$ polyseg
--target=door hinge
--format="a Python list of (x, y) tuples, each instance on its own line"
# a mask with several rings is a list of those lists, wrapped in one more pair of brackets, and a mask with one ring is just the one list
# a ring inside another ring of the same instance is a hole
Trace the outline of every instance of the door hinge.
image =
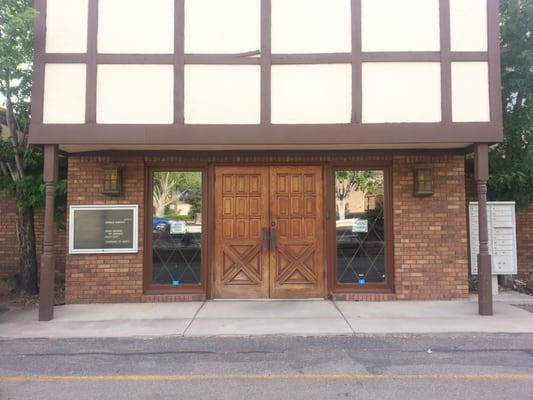
[(331, 214), (330, 210), (328, 207), (325, 212), (325, 216), (326, 220), (329, 220), (331, 216), (330, 214)]

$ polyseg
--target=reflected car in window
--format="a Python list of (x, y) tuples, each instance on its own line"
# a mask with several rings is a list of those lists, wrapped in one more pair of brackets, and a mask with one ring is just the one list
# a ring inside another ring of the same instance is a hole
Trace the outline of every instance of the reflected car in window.
[(185, 222), (181, 221), (177, 221), (166, 218), (158, 217), (153, 217), (152, 222), (152, 229), (153, 233), (162, 232), (166, 232), (172, 235), (175, 234), (187, 234), (187, 226)]

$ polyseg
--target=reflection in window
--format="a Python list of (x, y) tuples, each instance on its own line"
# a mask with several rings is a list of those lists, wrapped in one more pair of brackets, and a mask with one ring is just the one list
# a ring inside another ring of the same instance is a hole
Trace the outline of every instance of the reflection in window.
[(152, 242), (152, 284), (178, 286), (184, 284), (201, 284), (201, 266), (202, 228), (201, 221), (202, 199), (202, 172), (196, 172), (170, 171), (172, 172), (154, 172), (152, 177), (153, 187)]
[(386, 282), (385, 268), (384, 173), (380, 170), (345, 170), (336, 172), (335, 177), (336, 219), (336, 275), (338, 283), (365, 285), (369, 283), (382, 283)]

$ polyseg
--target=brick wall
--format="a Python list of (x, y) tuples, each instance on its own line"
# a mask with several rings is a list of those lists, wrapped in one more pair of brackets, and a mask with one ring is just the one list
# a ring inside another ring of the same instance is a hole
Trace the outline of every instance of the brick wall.
[[(440, 156), (395, 156), (393, 164), (393, 178), (394, 260), (397, 299), (449, 299), (466, 297), (468, 293), (467, 279), (468, 275), (467, 243), (464, 174), (464, 157), (459, 155), (444, 155)], [(413, 169), (418, 162), (432, 164), (434, 196), (422, 198), (413, 197)]]
[(474, 168), (474, 163), (472, 159), (466, 159), (465, 162), (465, 189), (467, 205), (471, 201), (477, 201), (477, 187), (474, 174), (475, 169)]
[(518, 267), (518, 274), (521, 279), (528, 279), (529, 273), (533, 272), (533, 202), (527, 209), (518, 211), (516, 224), (517, 226), (517, 245)]
[[(139, 222), (139, 252), (135, 254), (72, 255), (67, 255), (66, 286), (66, 303), (107, 302), (131, 302), (140, 301), (142, 294), (143, 250), (143, 237), (144, 233), (143, 224)], [(117, 197), (110, 197), (102, 194), (103, 186), (103, 171), (102, 166), (110, 161), (106, 156), (70, 156), (69, 160), (68, 173), (68, 205), (139, 204), (139, 220), (144, 221), (144, 165), (142, 157), (128, 156), (122, 159), (114, 157), (113, 161), (124, 168), (123, 175), (123, 196)]]
[[(464, 297), (468, 294), (467, 275), (466, 223), (464, 167), (464, 156), (451, 154), (422, 156), (404, 155), (386, 155), (361, 158), (361, 160), (390, 161), (393, 166), (394, 255), (396, 296), (378, 296), (377, 300), (386, 298), (411, 299), (447, 299)], [(67, 259), (66, 286), (66, 302), (71, 303), (98, 302), (137, 302), (147, 299), (143, 294), (143, 223), (139, 224), (139, 253), (116, 255), (69, 255)], [(113, 161), (124, 168), (124, 196), (114, 198), (102, 195), (103, 165), (111, 160), (104, 155), (69, 156), (69, 188), (68, 199), (69, 205), (100, 204), (138, 204), (140, 221), (144, 219), (144, 157), (135, 153), (128, 154), (115, 155)], [(414, 198), (413, 193), (413, 169), (418, 162), (433, 164), (435, 196), (424, 198)], [(161, 162), (168, 165), (174, 162), (169, 158), (149, 156), (150, 163)]]
[(5, 278), (17, 273), (19, 267), (18, 264), (19, 260), (18, 255), (18, 243), (16, 227), (17, 214), (15, 202), (5, 199), (0, 198), (0, 278)]
[[(0, 198), (0, 279), (9, 277), (17, 273), (19, 269), (19, 249), (16, 224), (17, 216), (16, 203), (12, 200)], [(55, 248), (57, 257), (56, 262), (56, 281), (60, 282), (64, 279), (67, 243), (66, 238), (66, 231), (60, 230), (56, 232)], [(42, 253), (43, 246), (44, 220), (44, 213), (42, 209), (36, 209), (34, 217), (38, 263), (40, 263), (40, 257)]]

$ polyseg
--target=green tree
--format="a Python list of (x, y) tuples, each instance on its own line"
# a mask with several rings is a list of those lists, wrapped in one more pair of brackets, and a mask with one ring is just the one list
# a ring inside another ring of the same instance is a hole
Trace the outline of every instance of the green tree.
[(175, 193), (177, 182), (177, 174), (172, 172), (155, 172), (153, 176), (153, 212), (156, 217), (164, 217), (166, 207), (173, 201), (173, 197)]
[(501, 0), (501, 41), (502, 63), (502, 84), (504, 141), (491, 149), (490, 158), (491, 176), (489, 182), (489, 197), (493, 200), (514, 200), (523, 208), (533, 201), (533, 149), (531, 145), (533, 138), (533, 27), (533, 0)]
[(0, 93), (5, 97), (5, 112), (3, 118), (6, 128), (0, 133), (0, 193), (16, 200), (18, 213), (17, 230), (20, 249), (20, 289), (31, 294), (37, 293), (37, 264), (35, 238), (33, 219), (34, 208), (43, 202), (42, 172), (42, 149), (28, 144), (32, 63), (33, 53), (33, 21), (36, 14), (31, 0), (1, 0), (0, 5)]
[(196, 214), (201, 212), (202, 189), (201, 186), (201, 172), (180, 172), (177, 185), (177, 190), (179, 199), (191, 205), (191, 208), (189, 212), (189, 217), (194, 218)]
[(161, 217), (165, 216), (166, 207), (174, 201), (178, 199), (186, 202), (191, 205), (191, 217), (201, 211), (201, 173), (197, 172), (175, 172), (155, 172), (153, 176), (153, 201), (154, 215)]
[(336, 171), (336, 183), (335, 190), (337, 211), (340, 220), (345, 220), (346, 205), (349, 199), (350, 194), (355, 191), (359, 191), (371, 194), (376, 192), (381, 187), (380, 182), (382, 183), (381, 174), (375, 171), (365, 170), (359, 171)]

